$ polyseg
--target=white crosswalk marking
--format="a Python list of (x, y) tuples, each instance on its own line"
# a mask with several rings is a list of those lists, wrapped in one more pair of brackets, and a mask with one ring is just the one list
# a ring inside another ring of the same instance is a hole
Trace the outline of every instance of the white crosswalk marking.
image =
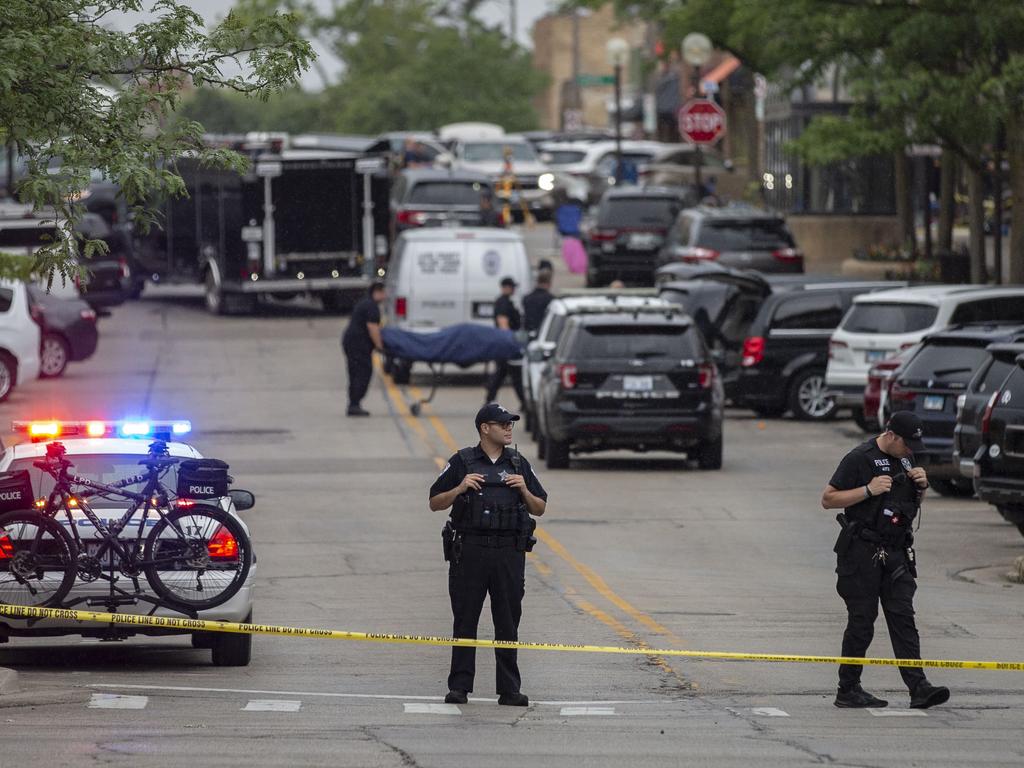
[(302, 702), (298, 700), (250, 700), (242, 710), (252, 712), (299, 712)]
[(404, 703), (404, 710), (405, 714), (427, 714), (450, 715), (461, 715), (462, 713), (458, 706), (454, 704), (420, 703), (421, 702), (409, 703)]
[(93, 693), (87, 706), (90, 708), (103, 709), (143, 709), (147, 706), (148, 700), (148, 696), (121, 695), (115, 694)]
[(900, 709), (878, 708), (868, 708), (868, 712), (877, 717), (905, 717), (909, 716), (914, 717), (927, 717), (926, 712), (918, 709)]
[(767, 717), (791, 717), (788, 713), (781, 709), (770, 707), (758, 707), (751, 710), (753, 715)]
[(584, 707), (562, 707), (560, 711), (560, 716), (610, 716), (616, 714), (614, 707), (582, 706)]

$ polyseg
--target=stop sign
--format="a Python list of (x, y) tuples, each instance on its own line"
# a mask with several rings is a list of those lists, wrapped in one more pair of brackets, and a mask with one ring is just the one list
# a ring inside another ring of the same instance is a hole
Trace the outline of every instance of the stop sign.
[(713, 144), (723, 136), (726, 130), (726, 113), (714, 102), (707, 99), (691, 99), (680, 108), (678, 114), (679, 132), (682, 137), (695, 144)]

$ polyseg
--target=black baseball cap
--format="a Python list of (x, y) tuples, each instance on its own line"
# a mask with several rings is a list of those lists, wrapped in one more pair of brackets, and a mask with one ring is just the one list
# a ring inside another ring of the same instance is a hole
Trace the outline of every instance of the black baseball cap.
[(500, 285), (503, 287), (508, 286), (515, 287), (519, 284), (514, 280), (514, 278), (510, 276), (505, 276), (501, 281)]
[(923, 451), (925, 447), (922, 440), (923, 426), (921, 419), (911, 411), (899, 411), (892, 414), (887, 424), (886, 429), (903, 438), (910, 449), (915, 453)]
[(512, 422), (520, 420), (520, 416), (509, 411), (497, 403), (493, 402), (484, 405), (478, 412), (475, 419), (475, 424), (478, 431), (482, 423), (489, 422)]

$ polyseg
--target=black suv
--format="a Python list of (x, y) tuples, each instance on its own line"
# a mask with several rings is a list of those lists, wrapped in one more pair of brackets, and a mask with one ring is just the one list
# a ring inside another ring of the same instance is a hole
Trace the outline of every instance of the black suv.
[(991, 401), (984, 414), (982, 432), (984, 443), (976, 456), (974, 467), (974, 486), (979, 498), (996, 506), (1005, 519), (1014, 524), (1024, 535), (1024, 354), (1016, 357), (1016, 364)]
[(583, 313), (570, 317), (553, 355), (543, 371), (537, 403), (542, 454), (549, 468), (567, 468), (570, 450), (580, 453), (611, 449), (661, 449), (686, 453), (706, 469), (720, 469), (722, 462), (723, 387), (705, 342), (691, 319), (681, 312), (669, 308), (627, 314)]
[(898, 371), (889, 393), (888, 412), (906, 410), (915, 412), (922, 419), (925, 450), (914, 456), (927, 467), (930, 485), (942, 495), (973, 495), (973, 486), (962, 477), (953, 455), (953, 442), (959, 397), (967, 392), (968, 385), (982, 366), (992, 358), (986, 349), (991, 343), (1024, 341), (1024, 325), (1004, 326), (979, 324), (954, 327), (927, 336), (914, 356)]
[(953, 463), (959, 467), (961, 476), (972, 482), (974, 475), (974, 461), (979, 449), (983, 447), (982, 422), (987, 407), (1015, 365), (1016, 358), (1024, 352), (1024, 343), (995, 343), (986, 347), (987, 358), (974, 375), (963, 394), (959, 396), (957, 405), (958, 413), (953, 438)]
[(777, 416), (789, 410), (799, 420), (825, 420), (834, 416), (839, 406), (826, 394), (825, 375), (828, 359), (830, 337), (857, 295), (892, 288), (894, 282), (873, 282), (817, 282), (791, 286), (765, 297), (744, 341), (738, 368), (726, 373), (726, 393), (735, 405), (750, 408), (762, 416)]
[(611, 188), (602, 197), (595, 217), (583, 235), (588, 256), (587, 286), (591, 287), (607, 285), (610, 281), (618, 279), (631, 284), (652, 285), (657, 254), (669, 229), (682, 208), (696, 203), (696, 193), (683, 189), (648, 187)]
[(681, 212), (658, 253), (658, 264), (716, 262), (727, 267), (755, 269), (767, 273), (804, 273), (804, 258), (781, 215), (745, 206), (729, 206), (721, 208), (699, 206)]
[(395, 235), (412, 228), (449, 225), (460, 226), (479, 226), (481, 222), (481, 197), (485, 194), (493, 196), (492, 183), (484, 174), (424, 168), (403, 170), (396, 179), (391, 189), (391, 207), (393, 219), (393, 230)]

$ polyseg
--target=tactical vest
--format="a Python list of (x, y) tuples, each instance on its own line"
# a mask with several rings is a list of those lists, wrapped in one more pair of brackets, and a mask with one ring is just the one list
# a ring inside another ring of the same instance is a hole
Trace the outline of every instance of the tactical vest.
[[(479, 491), (470, 490), (457, 499), (452, 512), (452, 522), (460, 533), (491, 535), (501, 532), (508, 533), (527, 531), (532, 527), (530, 518), (519, 491), (506, 485), (502, 476), (504, 471), (495, 466), (486, 455), (478, 456), (474, 448), (465, 448), (458, 451), (468, 474), (476, 473), (484, 476), (485, 480)], [(514, 471), (520, 471), (516, 465), (518, 457), (512, 456)]]
[(920, 508), (920, 491), (908, 475), (900, 459), (891, 457), (893, 486), (889, 492), (873, 497), (858, 507), (857, 514), (850, 517), (877, 535), (883, 543), (897, 547), (903, 546), (906, 542), (913, 522)]

